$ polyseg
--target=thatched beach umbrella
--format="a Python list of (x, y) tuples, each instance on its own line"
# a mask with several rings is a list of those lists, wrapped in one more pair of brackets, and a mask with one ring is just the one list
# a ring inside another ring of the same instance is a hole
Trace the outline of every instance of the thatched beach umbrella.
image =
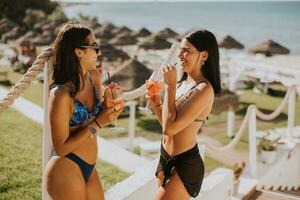
[(121, 34), (116, 36), (117, 37), (113, 38), (109, 41), (110, 44), (117, 45), (133, 45), (137, 43), (138, 41), (135, 37), (131, 36), (132, 35), (128, 32), (125, 32)]
[[(139, 87), (145, 83), (145, 80), (149, 79), (152, 73), (152, 70), (151, 70), (141, 63), (135, 59), (130, 59), (129, 61), (125, 62), (123, 66), (116, 72), (111, 76), (111, 81), (118, 83), (122, 88), (125, 91), (130, 91), (135, 89)], [(107, 85), (108, 81), (108, 80), (104, 81)]]
[(38, 34), (39, 36), (39, 33), (32, 31), (28, 31), (27, 33), (22, 36), (22, 37), (29, 38), (33, 38), (37, 36)]
[(229, 35), (226, 36), (222, 38), (218, 41), (218, 46), (222, 48), (229, 49), (243, 49), (244, 47), (244, 45), (239, 42), (235, 39)]
[(98, 29), (94, 30), (94, 34), (96, 38), (102, 40), (107, 41), (113, 38), (114, 36), (111, 31), (108, 30), (104, 27), (99, 27), (101, 28), (96, 28)]
[(252, 48), (249, 49), (249, 52), (254, 53), (261, 53), (266, 55), (267, 56), (271, 56), (275, 54), (289, 54), (290, 52), (290, 50), (276, 42), (270, 39), (268, 40), (263, 42), (257, 45)]
[(12, 29), (17, 26), (17, 24), (10, 20), (6, 18), (4, 18), (0, 20), (0, 38), (2, 34), (6, 33)]
[(175, 38), (179, 36), (178, 33), (177, 33), (171, 29), (167, 27), (167, 28), (164, 29), (158, 32), (157, 35), (158, 35), (163, 38), (165, 39), (170, 38)]
[(215, 97), (213, 107), (211, 113), (215, 115), (221, 114), (222, 112), (226, 112), (230, 110), (235, 111), (237, 111), (239, 107), (239, 96), (233, 92), (232, 92), (228, 90), (223, 90), (220, 95), (219, 95)]
[(52, 31), (55, 30), (56, 26), (57, 28), (57, 24), (53, 22), (49, 23), (47, 23), (41, 26), (42, 32), (48, 31)]
[(104, 23), (102, 27), (101, 25), (102, 30), (107, 31), (111, 31), (111, 33), (114, 29), (118, 28), (112, 23), (110, 22), (108, 23)]
[(30, 37), (29, 35), (29, 37), (24, 35), (24, 36), (19, 37), (16, 41), (16, 44), (19, 46), (28, 46), (32, 45), (32, 38), (34, 37)]
[(146, 37), (152, 34), (149, 30), (145, 28), (142, 28), (137, 32), (132, 33), (132, 36), (137, 37)]
[(122, 27), (119, 28), (119, 27), (114, 28), (112, 32), (114, 35), (126, 33), (132, 33), (133, 31), (127, 27), (126, 26), (122, 26)]
[(110, 44), (106, 42), (101, 42), (101, 48), (102, 56), (101, 54), (100, 60), (113, 61), (121, 61), (128, 60), (130, 57), (129, 58), (128, 54), (121, 50), (114, 47)]
[(32, 39), (32, 43), (35, 45), (40, 46), (49, 45), (54, 41), (53, 37), (50, 36), (52, 35), (40, 35)]
[(146, 50), (151, 49), (158, 50), (162, 49), (166, 49), (170, 48), (172, 44), (165, 39), (164, 39), (159, 36), (155, 34), (147, 37), (142, 41), (138, 44), (138, 46), (139, 48), (148, 49)]
[(91, 23), (90, 26), (93, 30), (101, 27), (102, 25), (100, 23), (96, 22), (95, 23)]
[(15, 27), (9, 31), (3, 34), (2, 36), (2, 40), (5, 42), (7, 42), (7, 40), (15, 40), (21, 36), (26, 32), (25, 28), (18, 26)]

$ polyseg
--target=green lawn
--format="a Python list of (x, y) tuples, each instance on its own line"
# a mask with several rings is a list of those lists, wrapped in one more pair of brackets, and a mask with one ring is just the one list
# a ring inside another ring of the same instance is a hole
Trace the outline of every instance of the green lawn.
[[(13, 109), (9, 108), (0, 114), (0, 122), (1, 120), (0, 129), (0, 172), (0, 199), (6, 200), (17, 199), (41, 199), (42, 166), (42, 126), (39, 124), (25, 117), (21, 114)], [(96, 167), (105, 190), (124, 179), (130, 175), (111, 165), (102, 161), (98, 161)]]

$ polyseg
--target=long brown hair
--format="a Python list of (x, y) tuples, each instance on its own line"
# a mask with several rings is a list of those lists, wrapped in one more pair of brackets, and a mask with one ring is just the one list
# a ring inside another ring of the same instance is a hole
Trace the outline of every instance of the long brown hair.
[(52, 76), (53, 82), (52, 87), (56, 85), (62, 85), (70, 81), (74, 84), (75, 87), (72, 96), (75, 96), (80, 89), (80, 80), (83, 80), (83, 74), (78, 57), (75, 53), (75, 49), (82, 45), (86, 44), (88, 35), (93, 31), (85, 25), (77, 24), (65, 24), (61, 29), (57, 35), (54, 44), (54, 55), (55, 57), (53, 73), (53, 78)]
[[(189, 33), (184, 37), (199, 51), (207, 51), (209, 56), (208, 57), (208, 58), (202, 67), (202, 72), (205, 78), (209, 81), (213, 88), (215, 94), (219, 94), (221, 91), (221, 79), (220, 75), (219, 58), (219, 51), (217, 41), (213, 33), (204, 29), (199, 29), (201, 30), (196, 30)], [(178, 82), (182, 82), (182, 81), (187, 79), (187, 73), (184, 73), (180, 81)]]

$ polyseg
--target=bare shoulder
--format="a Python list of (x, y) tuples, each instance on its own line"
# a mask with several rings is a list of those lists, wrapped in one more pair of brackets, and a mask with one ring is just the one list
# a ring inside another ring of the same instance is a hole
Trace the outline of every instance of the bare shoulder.
[(212, 98), (214, 97), (214, 91), (212, 85), (208, 82), (205, 81), (205, 82), (200, 83), (196, 88), (197, 93), (202, 96), (206, 96)]
[(50, 90), (49, 103), (56, 106), (63, 106), (63, 105), (67, 108), (69, 108), (65, 105), (70, 105), (72, 98), (70, 92), (65, 88), (60, 87), (56, 87)]

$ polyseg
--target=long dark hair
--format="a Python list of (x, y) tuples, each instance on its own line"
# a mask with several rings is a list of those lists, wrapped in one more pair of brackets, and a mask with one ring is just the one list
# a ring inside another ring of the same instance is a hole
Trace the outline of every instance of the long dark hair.
[[(201, 30), (196, 30), (189, 33), (184, 37), (199, 51), (207, 51), (208, 53), (208, 59), (207, 59), (202, 67), (202, 72), (205, 78), (209, 81), (213, 88), (215, 94), (219, 94), (221, 91), (221, 79), (220, 75), (219, 58), (219, 51), (217, 41), (213, 33), (203, 29), (199, 29)], [(180, 82), (187, 79), (187, 73), (184, 73), (180, 81)]]
[(72, 96), (75, 96), (80, 89), (80, 80), (83, 80), (83, 74), (78, 57), (75, 53), (76, 48), (87, 43), (87, 36), (92, 32), (91, 29), (86, 26), (79, 24), (65, 24), (61, 29), (57, 35), (54, 44), (54, 55), (55, 57), (53, 73), (53, 83), (51, 87), (58, 85), (62, 85), (70, 81), (74, 84), (75, 87), (73, 93), (72, 91)]

